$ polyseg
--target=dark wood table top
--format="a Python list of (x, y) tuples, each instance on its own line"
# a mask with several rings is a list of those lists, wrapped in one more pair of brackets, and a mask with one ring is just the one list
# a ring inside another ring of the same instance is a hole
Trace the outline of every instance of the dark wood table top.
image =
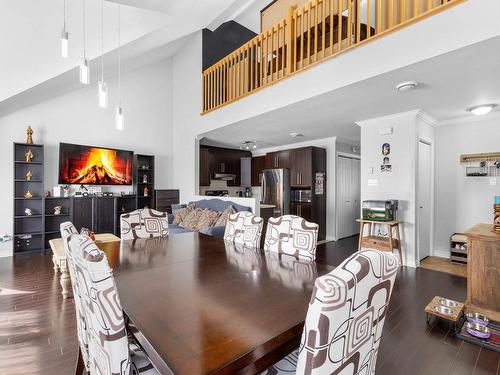
[(333, 270), (332, 266), (305, 261), (300, 261), (290, 257), (280, 258), (275, 254), (235, 246), (216, 238), (196, 233), (185, 233), (162, 238), (103, 244), (99, 246), (108, 256), (109, 263), (113, 269), (123, 309), (141, 333), (142, 343), (155, 364), (164, 373), (172, 372), (176, 374), (255, 373), (265, 368), (298, 346), (315, 278)]

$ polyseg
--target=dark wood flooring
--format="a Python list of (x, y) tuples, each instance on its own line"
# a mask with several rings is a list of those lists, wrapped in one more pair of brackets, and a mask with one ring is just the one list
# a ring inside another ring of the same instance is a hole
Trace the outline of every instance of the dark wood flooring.
[[(63, 300), (60, 291), (59, 278), (54, 275), (50, 256), (31, 256), (0, 259), (0, 375), (33, 374), (62, 375), (72, 374), (77, 354), (77, 344), (73, 299)], [(423, 309), (433, 296), (440, 295), (462, 301), (466, 295), (466, 279), (445, 273), (422, 269), (402, 268), (398, 276), (387, 318), (377, 363), (376, 375), (500, 375), (500, 354), (456, 339), (447, 324), (437, 321), (427, 325)], [(318, 254), (318, 261), (336, 266), (357, 248), (357, 236), (327, 244), (327, 250)]]

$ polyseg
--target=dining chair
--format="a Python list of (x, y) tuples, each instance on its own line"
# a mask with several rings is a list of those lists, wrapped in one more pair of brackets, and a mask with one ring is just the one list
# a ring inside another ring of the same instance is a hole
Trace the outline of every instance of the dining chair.
[(141, 238), (147, 238), (167, 236), (169, 232), (168, 229), (168, 217), (166, 212), (160, 212), (153, 209), (146, 208), (142, 209), (139, 209), (129, 213), (123, 214), (120, 217), (121, 239), (126, 240)]
[(66, 260), (70, 275), (76, 314), (77, 330), (77, 335), (83, 362), (86, 370), (89, 371), (89, 354), (87, 325), (83, 305), (81, 290), (79, 286), (76, 268), (74, 259), (69, 247), (69, 240), (71, 236), (79, 233), (71, 222), (64, 222), (60, 224), (60, 229), (61, 237), (66, 257)]
[(334, 374), (352, 375), (365, 374), (374, 374), (377, 356), (389, 303), (399, 265), (398, 257), (390, 253), (371, 250), (354, 253), (331, 272), (316, 279), (306, 318), (299, 349), (266, 370), (263, 374), (306, 374), (311, 375)]
[(87, 323), (87, 329), (89, 340), (89, 362), (90, 374), (109, 375), (116, 375), (142, 374), (153, 375), (158, 373), (138, 344), (134, 342), (131, 336), (127, 331), (123, 312), (112, 271), (108, 264), (106, 254), (97, 248), (94, 242), (88, 236), (75, 234), (70, 236), (69, 245), (70, 250), (77, 259), (84, 281), (83, 286), (80, 282), (81, 291), (86, 297), (83, 306)]
[(250, 212), (246, 211), (241, 211), (234, 214), (230, 215), (226, 224), (224, 236), (224, 240), (256, 248), (259, 247), (263, 225), (263, 218), (254, 215)]
[(268, 220), (264, 245), (264, 250), (286, 254), (310, 260), (315, 260), (318, 232), (319, 228), (318, 224), (309, 222), (299, 216), (289, 215), (285, 215), (277, 218), (269, 218)]

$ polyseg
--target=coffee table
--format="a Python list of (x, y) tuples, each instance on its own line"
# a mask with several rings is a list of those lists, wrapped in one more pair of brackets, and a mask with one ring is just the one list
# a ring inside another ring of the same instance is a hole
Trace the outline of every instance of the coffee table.
[[(58, 271), (61, 273), (60, 278), (60, 282), (62, 289), (62, 294), (64, 299), (68, 298), (70, 293), (71, 285), (70, 275), (68, 270), (65, 252), (61, 237), (55, 239), (49, 240), (49, 244), (52, 250), (53, 254), (52, 260), (54, 265), (54, 272), (57, 273)], [(103, 233), (101, 234), (95, 234), (95, 241), (97, 245), (101, 244), (113, 242), (120, 242), (120, 238), (110, 233)]]

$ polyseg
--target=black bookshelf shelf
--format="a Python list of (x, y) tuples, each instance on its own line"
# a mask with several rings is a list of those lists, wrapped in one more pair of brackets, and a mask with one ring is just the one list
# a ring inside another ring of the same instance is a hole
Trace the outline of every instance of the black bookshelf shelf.
[(43, 162), (38, 162), (34, 161), (30, 162), (24, 161), (14, 161), (15, 164), (20, 164), (37, 165), (43, 165)]
[(45, 214), (45, 217), (67, 217), (71, 215), (68, 213), (62, 213), (60, 214)]
[(32, 218), (39, 218), (43, 216), (44, 215), (38, 214), (34, 214), (36, 215), (20, 215), (14, 216), (15, 219)]

